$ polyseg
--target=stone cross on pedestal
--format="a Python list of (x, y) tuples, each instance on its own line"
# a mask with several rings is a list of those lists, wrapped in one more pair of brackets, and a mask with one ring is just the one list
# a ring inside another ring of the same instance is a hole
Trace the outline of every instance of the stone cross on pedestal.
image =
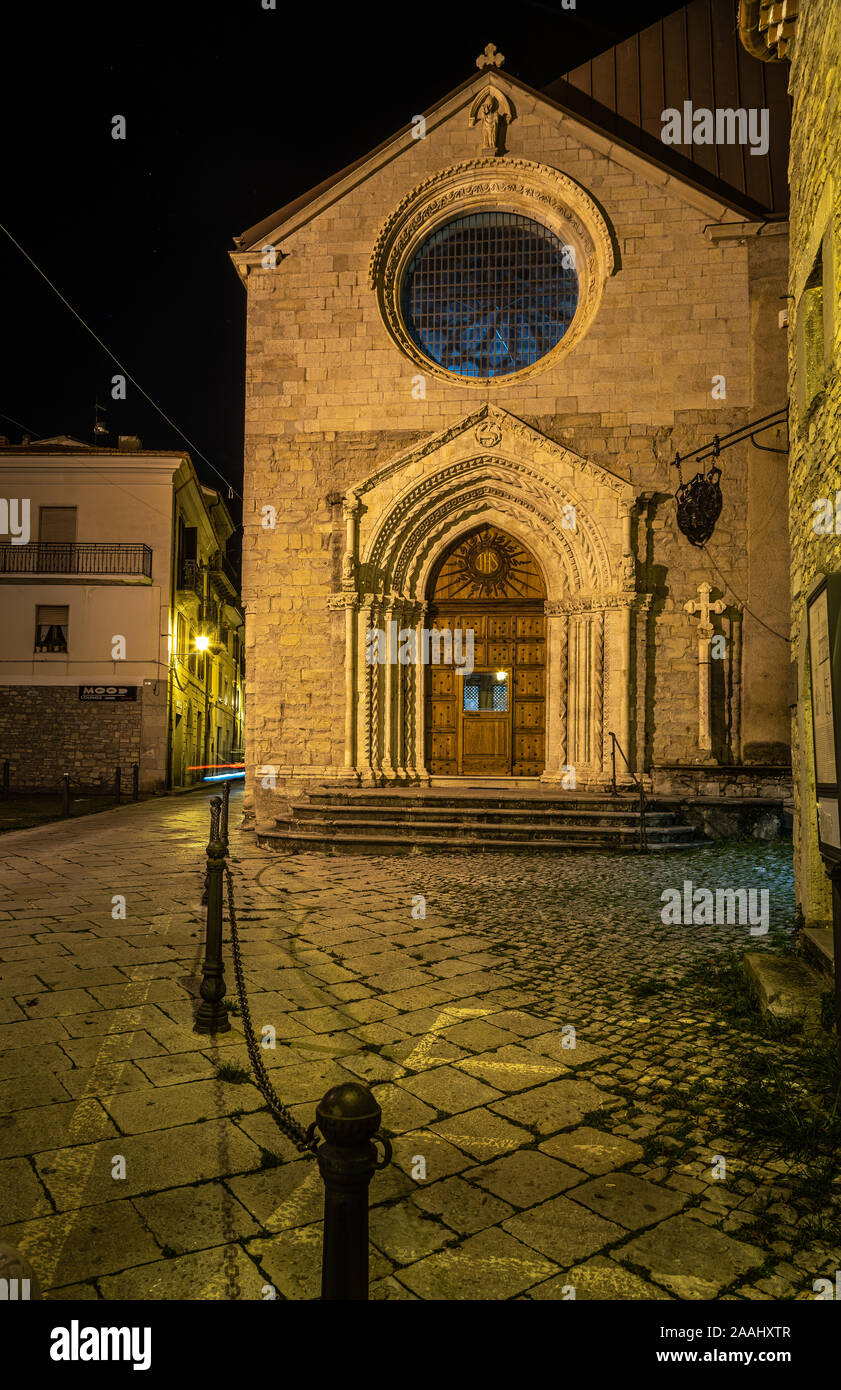
[(723, 598), (710, 603), (711, 585), (705, 582), (699, 585), (699, 601), (691, 600), (684, 604), (684, 612), (699, 615), (698, 638), (698, 742), (702, 760), (710, 759), (712, 744), (711, 734), (710, 681), (710, 648), (714, 630), (711, 618), (712, 613), (720, 614), (727, 608)]

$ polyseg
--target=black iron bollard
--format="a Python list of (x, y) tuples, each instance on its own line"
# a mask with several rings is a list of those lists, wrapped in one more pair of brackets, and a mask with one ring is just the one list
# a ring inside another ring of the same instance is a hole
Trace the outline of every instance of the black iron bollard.
[(114, 791), (114, 800), (116, 805), (120, 805), (121, 797), (121, 769), (118, 765), (115, 770)]
[(381, 1109), (368, 1087), (360, 1083), (347, 1083), (331, 1088), (318, 1105), (316, 1124), (325, 1141), (316, 1152), (325, 1189), (321, 1300), (368, 1300), (368, 1185), (377, 1166), (377, 1152), (371, 1141), (378, 1130), (382, 1119)]
[(227, 853), (229, 846), (228, 823), (230, 784), (226, 779), (223, 786), (222, 794), (221, 829), (221, 838), (224, 844)]
[(61, 793), (62, 799), (62, 817), (70, 817), (70, 777), (69, 773), (64, 773), (62, 777)]
[(137, 802), (139, 798), (139, 766), (136, 762), (132, 768), (132, 801)]
[(230, 1030), (230, 1022), (223, 1004), (226, 992), (222, 954), (222, 908), (225, 847), (219, 835), (221, 798), (215, 796), (211, 801), (211, 829), (210, 842), (207, 846), (207, 901), (205, 958), (203, 963), (200, 993), (202, 1001), (197, 1011), (194, 1028), (197, 1033), (213, 1034)]
[(8, 759), (3, 761), (2, 770), (2, 798), (7, 799), (10, 794), (10, 763)]

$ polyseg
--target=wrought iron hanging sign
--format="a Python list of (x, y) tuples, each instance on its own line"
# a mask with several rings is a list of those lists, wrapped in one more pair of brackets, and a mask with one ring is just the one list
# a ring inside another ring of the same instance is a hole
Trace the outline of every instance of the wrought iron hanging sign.
[[(787, 425), (788, 405), (766, 416), (742, 426), (722, 437), (715, 435), (711, 444), (706, 444), (688, 454), (682, 459), (678, 452), (670, 465), (677, 468), (680, 484), (675, 494), (677, 523), (680, 530), (694, 546), (703, 547), (711, 537), (722, 509), (721, 470), (717, 462), (722, 449), (748, 440), (755, 448), (768, 452), (786, 454), (788, 449), (758, 443), (756, 436), (773, 428), (779, 429)], [(709, 471), (700, 471), (690, 480), (684, 483), (681, 466), (691, 459), (702, 463), (709, 458), (713, 460)]]
[(715, 465), (707, 472), (699, 472), (688, 482), (683, 482), (680, 457), (677, 453), (674, 462), (678, 469), (680, 485), (675, 495), (678, 528), (694, 546), (702, 547), (710, 539), (722, 508), (722, 494), (720, 485), (721, 469)]

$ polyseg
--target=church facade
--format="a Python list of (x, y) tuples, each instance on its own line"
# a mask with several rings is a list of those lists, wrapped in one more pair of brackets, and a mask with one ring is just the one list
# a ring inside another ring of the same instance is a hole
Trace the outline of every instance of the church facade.
[[(459, 88), (364, 158), (243, 234), (231, 256), (248, 292), (243, 598), (246, 611), (246, 813), (259, 828), (297, 796), (318, 788), (496, 784), (594, 790), (630, 768), (656, 790), (780, 794), (788, 761), (788, 563), (785, 454), (739, 443), (721, 454), (723, 508), (707, 547), (694, 546), (676, 525), (674, 492), (700, 465), (673, 461), (768, 414), (786, 400), (786, 347), (778, 316), (786, 289), (787, 227), (721, 181), (696, 176), (688, 160), (650, 154), (554, 96), (539, 93), (508, 74), (491, 45)], [(784, 432), (763, 439), (779, 450)]]

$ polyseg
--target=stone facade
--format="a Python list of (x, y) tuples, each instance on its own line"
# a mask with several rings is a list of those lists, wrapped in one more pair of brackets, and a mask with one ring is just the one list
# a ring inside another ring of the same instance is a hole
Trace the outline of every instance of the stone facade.
[[(569, 654), (563, 617), (600, 634), (599, 695), (587, 693), (589, 725), (623, 732), (633, 766), (666, 787), (657, 769), (698, 759), (698, 621), (683, 609), (706, 581), (725, 602), (714, 629), (727, 639), (726, 658), (713, 666), (713, 754), (716, 761), (784, 764), (788, 755), (785, 458), (738, 445), (722, 455), (724, 507), (707, 553), (692, 546), (675, 526), (673, 459), (785, 403), (785, 344), (776, 319), (785, 285), (785, 226), (761, 226), (579, 122), (499, 72), (479, 75), (427, 115), (423, 139), (406, 130), (324, 191), (246, 233), (232, 257), (248, 289), (243, 583), (247, 649), (247, 811), (260, 823), (292, 792), (321, 781), (389, 781), (394, 773), (423, 782), (420, 681), (386, 674), (372, 685), (362, 655), (366, 623), (391, 615), (421, 624), (426, 576), (446, 545), (463, 530), (488, 519), (529, 546), (545, 571), (549, 633), (547, 778), (562, 762)], [(568, 220), (582, 248), (582, 290), (592, 309), (575, 340), (518, 376), (481, 382), (424, 369), (389, 320), (389, 253), (435, 205), (438, 192), (454, 206), (496, 206)], [(490, 84), (517, 111), (506, 132), (506, 153), (490, 159), (469, 114)], [(604, 780), (609, 757), (594, 741), (584, 781)], [(572, 499), (583, 522), (574, 539), (560, 535), (562, 507)], [(744, 603), (778, 634), (763, 630)]]
[(10, 762), (10, 785), (13, 791), (59, 789), (64, 772), (70, 774), (71, 790), (101, 790), (113, 787), (115, 767), (121, 766), (123, 792), (131, 787), (131, 766), (140, 763), (144, 714), (143, 691), (139, 689), (137, 701), (115, 702), (81, 702), (76, 687), (46, 686), (0, 686), (0, 757)]
[[(830, 498), (834, 509), (841, 478), (841, 313), (839, 309), (839, 277), (841, 273), (841, 117), (837, 103), (841, 76), (841, 12), (834, 0), (808, 0), (801, 8), (788, 49), (793, 107), (791, 161), (791, 233), (789, 359), (791, 389), (790, 522), (793, 655), (797, 661), (799, 696), (792, 728), (796, 802), (795, 859), (799, 903), (808, 924), (831, 921), (830, 888), (818, 850), (805, 605), (808, 593), (817, 575), (841, 570), (841, 519), (830, 534), (816, 534), (817, 500)], [(816, 287), (820, 289), (821, 326), (818, 361), (808, 361), (809, 312)]]

